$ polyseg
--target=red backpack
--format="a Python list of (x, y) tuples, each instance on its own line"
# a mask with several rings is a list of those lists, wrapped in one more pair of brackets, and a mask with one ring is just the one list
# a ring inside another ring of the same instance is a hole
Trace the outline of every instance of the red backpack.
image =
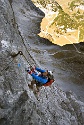
[(48, 82), (42, 85), (45, 86), (50, 86), (54, 81), (54, 77), (51, 71), (48, 71)]
[(45, 84), (42, 86), (50, 86), (54, 81), (54, 79), (52, 79)]

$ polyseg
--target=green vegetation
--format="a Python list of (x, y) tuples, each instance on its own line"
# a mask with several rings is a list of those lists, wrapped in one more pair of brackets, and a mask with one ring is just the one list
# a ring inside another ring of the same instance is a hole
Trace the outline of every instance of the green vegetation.
[(67, 28), (73, 29), (77, 29), (77, 21), (76, 21), (72, 19), (71, 18), (68, 14), (63, 11), (59, 11), (59, 13), (57, 17), (56, 17), (51, 25), (51, 27), (54, 23), (56, 25), (54, 26), (59, 26), (59, 27), (63, 26), (64, 27), (59, 29), (61, 29), (65, 31), (66, 31)]
[(84, 1), (82, 0), (73, 0), (72, 2), (67, 5), (69, 5), (69, 9), (71, 9), (73, 11), (76, 7), (80, 5), (84, 5)]
[(69, 8), (73, 11), (74, 8), (76, 7), (75, 2), (76, 1), (72, 1), (70, 4), (70, 7)]
[(78, 28), (80, 32), (79, 35), (79, 41), (83, 41), (84, 39), (84, 20), (83, 16), (84, 18), (84, 14), (83, 10), (80, 10), (80, 5), (84, 6), (84, 1), (82, 0), (74, 0), (69, 3), (68, 4), (68, 13), (63, 11), (63, 10), (60, 5), (55, 1), (57, 0), (31, 0), (40, 4), (45, 8), (47, 8), (47, 5), (50, 4), (51, 10), (55, 12), (58, 11), (59, 13), (58, 15), (54, 20), (50, 26), (50, 28), (54, 28), (54, 32), (58, 33), (56, 34), (61, 34), (66, 33), (68, 28), (71, 29), (73, 29), (78, 30)]
[[(78, 7), (80, 5), (84, 5), (84, 2), (81, 0), (75, 0), (70, 3), (69, 4), (69, 11), (70, 9), (74, 12), (72, 13), (70, 13), (70, 15), (66, 13), (62, 10), (59, 10), (59, 14), (58, 15), (54, 20), (50, 27), (54, 26), (52, 25), (56, 26), (56, 28), (55, 32), (58, 33), (62, 33), (63, 31), (66, 32), (67, 28), (74, 29), (79, 29), (80, 32), (79, 37), (79, 41), (83, 41), (84, 39), (84, 17), (83, 19), (84, 15), (84, 12), (83, 11), (79, 9), (78, 10), (76, 9), (75, 11), (75, 7)], [(61, 31), (61, 32), (58, 31), (62, 30)]]
[(62, 9), (60, 5), (55, 1), (57, 0), (31, 0), (35, 3), (37, 3), (41, 5), (45, 8), (46, 8), (49, 3), (51, 6), (52, 11), (56, 12), (58, 8), (59, 9)]
[(84, 12), (81, 10), (79, 8), (77, 12), (74, 12), (75, 8), (81, 5), (83, 5), (84, 7), (84, 1), (82, 0), (76, 0), (72, 1), (69, 5), (69, 10), (70, 8), (73, 12), (74, 13), (70, 16), (74, 17), (72, 18), (77, 21), (77, 28), (79, 28), (80, 32), (79, 37), (79, 41), (80, 41), (84, 40)]
[(37, 2), (43, 6), (45, 8), (48, 3), (50, 3), (50, 1), (48, 0), (37, 0)]
[(82, 20), (81, 21), (79, 24), (80, 35), (79, 36), (79, 41), (80, 41), (84, 40), (84, 19)]

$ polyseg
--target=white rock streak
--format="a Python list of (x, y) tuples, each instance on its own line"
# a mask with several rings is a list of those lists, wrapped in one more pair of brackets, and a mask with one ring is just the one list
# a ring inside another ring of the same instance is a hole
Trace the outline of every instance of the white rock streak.
[(3, 40), (1, 41), (2, 47), (3, 48), (8, 48), (10, 43), (7, 41)]

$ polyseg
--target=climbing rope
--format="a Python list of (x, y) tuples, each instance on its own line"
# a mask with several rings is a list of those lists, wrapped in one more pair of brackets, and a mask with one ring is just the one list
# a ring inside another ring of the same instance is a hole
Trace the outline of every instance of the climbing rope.
[(22, 55), (29, 65), (31, 66), (31, 64), (30, 63), (24, 55)]
[(19, 54), (22, 55), (29, 65), (30, 66), (32, 65), (30, 63), (22, 52), (23, 51), (19, 51)]
[(22, 52), (23, 51), (20, 51), (16, 54), (10, 54), (13, 59), (9, 62), (7, 66), (2, 70), (1, 71), (0, 75), (2, 75), (3, 72), (8, 69), (9, 66), (14, 60), (18, 55), (22, 55), (30, 66), (31, 66), (30, 62), (29, 62)]
[[(36, 65), (37, 63), (36, 62), (29, 52), (27, 47), (25, 43), (24, 44), (24, 40), (22, 36), (20, 31), (19, 30), (20, 37), (21, 35), (22, 42), (27, 52), (31, 58), (34, 62)], [(27, 60), (24, 55), (23, 55), (27, 62), (29, 63), (29, 61), (27, 61)], [(29, 45), (30, 49), (32, 48), (30, 47)]]
[(8, 69), (9, 65), (15, 60), (13, 58), (6, 67), (2, 70), (1, 71), (0, 75), (2, 75), (3, 72)]
[(15, 57), (8, 63), (8, 64), (3, 70), (2, 69), (0, 74), (1, 76), (3, 72), (8, 69), (9, 65), (14, 61)]

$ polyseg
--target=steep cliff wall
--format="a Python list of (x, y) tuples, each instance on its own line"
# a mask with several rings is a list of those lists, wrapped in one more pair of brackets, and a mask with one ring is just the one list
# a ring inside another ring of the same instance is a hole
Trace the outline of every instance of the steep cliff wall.
[[(31, 54), (32, 49), (30, 45), (31, 41), (33, 46), (35, 41), (36, 45), (41, 39), (37, 35), (40, 29), (39, 28), (40, 23), (44, 15), (41, 11), (34, 6), (30, 0), (0, 0), (0, 125), (45, 125), (83, 125), (84, 121), (84, 103), (79, 101), (69, 92), (65, 93), (54, 84), (50, 87), (44, 88), (46, 87), (42, 87), (39, 95), (35, 95), (33, 91), (29, 89), (28, 84), (30, 83), (31, 79), (30, 75), (28, 75), (25, 71), (25, 67), (31, 65), (29, 64), (34, 64), (38, 65), (38, 63), (33, 57)], [(15, 58), (12, 58), (10, 54), (15, 53), (19, 51), (22, 51), (25, 56), (28, 60), (24, 60), (26, 59), (21, 55), (19, 55)]]

